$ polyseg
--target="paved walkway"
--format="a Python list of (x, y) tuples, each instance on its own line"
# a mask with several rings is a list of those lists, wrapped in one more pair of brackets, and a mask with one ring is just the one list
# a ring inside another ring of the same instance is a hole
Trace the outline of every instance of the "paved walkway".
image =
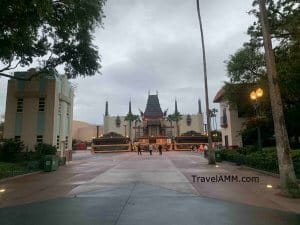
[[(0, 194), (0, 212), (1, 224), (8, 225), (13, 224), (32, 225), (55, 224), (61, 224), (65, 225), (88, 224), (94, 225), (101, 224), (126, 224), (130, 225), (139, 224), (158, 224), (187, 225), (200, 224), (206, 225), (213, 224), (219, 225), (244, 224), (300, 224), (300, 199), (288, 199), (278, 195), (278, 179), (232, 165), (228, 163), (219, 163), (218, 167), (207, 165), (207, 161), (197, 154), (188, 152), (168, 152), (160, 156), (156, 153), (152, 156), (144, 152), (142, 156), (131, 153), (101, 154), (91, 155), (84, 153), (76, 153), (72, 163), (52, 173), (41, 173), (23, 177), (0, 183), (0, 188), (5, 188), (6, 192)], [(207, 177), (212, 177), (218, 175), (230, 175), (259, 177), (259, 183), (235, 183), (193, 182), (193, 175)], [(274, 188), (270, 189), (266, 188), (266, 184), (272, 184)]]

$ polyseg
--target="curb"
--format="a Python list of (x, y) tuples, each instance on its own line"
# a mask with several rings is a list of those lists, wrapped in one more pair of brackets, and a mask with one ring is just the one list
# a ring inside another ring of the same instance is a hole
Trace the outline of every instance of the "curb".
[[(262, 170), (261, 170), (254, 168), (242, 165), (241, 168), (243, 168), (251, 170), (264, 174), (278, 178), (280, 178), (279, 174), (274, 173)], [(300, 185), (300, 179), (297, 179), (297, 181)]]
[(41, 171), (35, 171), (37, 172), (33, 172), (19, 175), (15, 176), (2, 179), (0, 179), (0, 183), (1, 183), (12, 180), (23, 177), (36, 174), (43, 172)]

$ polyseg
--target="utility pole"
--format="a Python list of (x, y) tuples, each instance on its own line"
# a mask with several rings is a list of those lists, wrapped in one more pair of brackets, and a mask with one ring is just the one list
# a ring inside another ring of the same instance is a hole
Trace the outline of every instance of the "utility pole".
[(202, 47), (203, 61), (204, 75), (205, 93), (206, 113), (207, 124), (208, 144), (208, 163), (211, 164), (215, 164), (215, 154), (213, 149), (212, 148), (211, 126), (211, 121), (209, 105), (208, 93), (207, 76), (206, 59), (205, 48), (203, 31), (201, 18), (200, 11), (199, 0), (196, 0), (197, 4), (197, 9), (199, 22), (200, 28), (201, 37)]
[(292, 161), (290, 153), (290, 148), (288, 136), (285, 123), (282, 102), (281, 95), (279, 87), (274, 54), (272, 47), (269, 24), (267, 16), (266, 4), (265, 0), (259, 0), (259, 4), (261, 21), (263, 37), (264, 46), (265, 50), (265, 56), (267, 68), (268, 81), (271, 103), (274, 125), (277, 152), (279, 168), (280, 176), (280, 185), (282, 193), (291, 196), (299, 196), (300, 192), (299, 187), (297, 183)]

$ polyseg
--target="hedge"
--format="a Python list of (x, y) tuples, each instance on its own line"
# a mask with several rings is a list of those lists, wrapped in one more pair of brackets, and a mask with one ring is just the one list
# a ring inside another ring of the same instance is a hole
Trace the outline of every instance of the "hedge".
[[(221, 151), (221, 155), (222, 159), (227, 161), (234, 162), (239, 165), (247, 165), (247, 166), (270, 172), (277, 173), (278, 175), (279, 171), (278, 165), (277, 154), (274, 148), (267, 148), (269, 149), (265, 149), (261, 152), (256, 152), (248, 154), (243, 154), (238, 150), (223, 150)], [(294, 168), (297, 178), (300, 179), (300, 150), (292, 150), (291, 153), (294, 166)]]

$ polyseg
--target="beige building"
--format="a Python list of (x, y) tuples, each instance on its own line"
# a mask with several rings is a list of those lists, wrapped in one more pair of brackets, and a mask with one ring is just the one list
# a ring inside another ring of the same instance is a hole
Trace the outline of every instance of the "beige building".
[[(177, 128), (175, 120), (171, 122), (167, 120), (167, 111), (163, 112), (160, 105), (158, 95), (151, 95), (149, 94), (145, 110), (144, 112), (140, 112), (139, 118), (131, 122), (131, 130), (129, 121), (125, 120), (126, 116), (110, 116), (108, 112), (108, 102), (106, 102), (106, 106), (104, 118), (104, 134), (112, 132), (120, 134), (125, 137), (128, 137), (132, 140), (137, 140), (140, 138), (148, 138), (152, 139), (164, 137), (172, 138), (177, 136)], [(187, 115), (182, 115), (182, 119), (178, 123), (179, 131), (179, 135), (180, 135), (189, 131), (194, 131), (198, 133), (204, 133), (203, 115), (201, 111), (200, 100), (198, 103), (198, 113)], [(131, 109), (131, 101), (129, 104), (129, 110), (128, 114), (132, 114)], [(177, 105), (177, 101), (175, 101), (175, 112), (178, 112)]]
[(73, 126), (72, 133), (73, 139), (75, 139), (81, 141), (85, 141), (89, 142), (92, 141), (93, 138), (97, 137), (97, 128), (98, 130), (98, 136), (104, 135), (103, 134), (103, 126), (94, 124), (86, 123), (87, 122), (73, 120)]
[(230, 148), (235, 147), (242, 147), (243, 145), (242, 138), (240, 134), (240, 132), (243, 128), (243, 123), (247, 120), (244, 118), (239, 116), (238, 110), (233, 106), (229, 105), (227, 101), (224, 98), (225, 91), (224, 88), (221, 88), (216, 95), (213, 102), (221, 104), (220, 105), (220, 115), (221, 115), (220, 119), (221, 119), (220, 123), (222, 135), (222, 145)]
[[(13, 138), (23, 141), (24, 145), (28, 147), (29, 150), (34, 150), (35, 145), (42, 142), (56, 146), (59, 154), (62, 156), (65, 154), (65, 150), (70, 150), (72, 147), (72, 131), (73, 109), (73, 102), (74, 92), (72, 87), (66, 76), (62, 76), (57, 74), (52, 74), (49, 76), (44, 76), (36, 77), (29, 81), (11, 79), (8, 82), (5, 117), (4, 138)], [(27, 72), (15, 72), (14, 77), (27, 78), (34, 70), (30, 70)]]

